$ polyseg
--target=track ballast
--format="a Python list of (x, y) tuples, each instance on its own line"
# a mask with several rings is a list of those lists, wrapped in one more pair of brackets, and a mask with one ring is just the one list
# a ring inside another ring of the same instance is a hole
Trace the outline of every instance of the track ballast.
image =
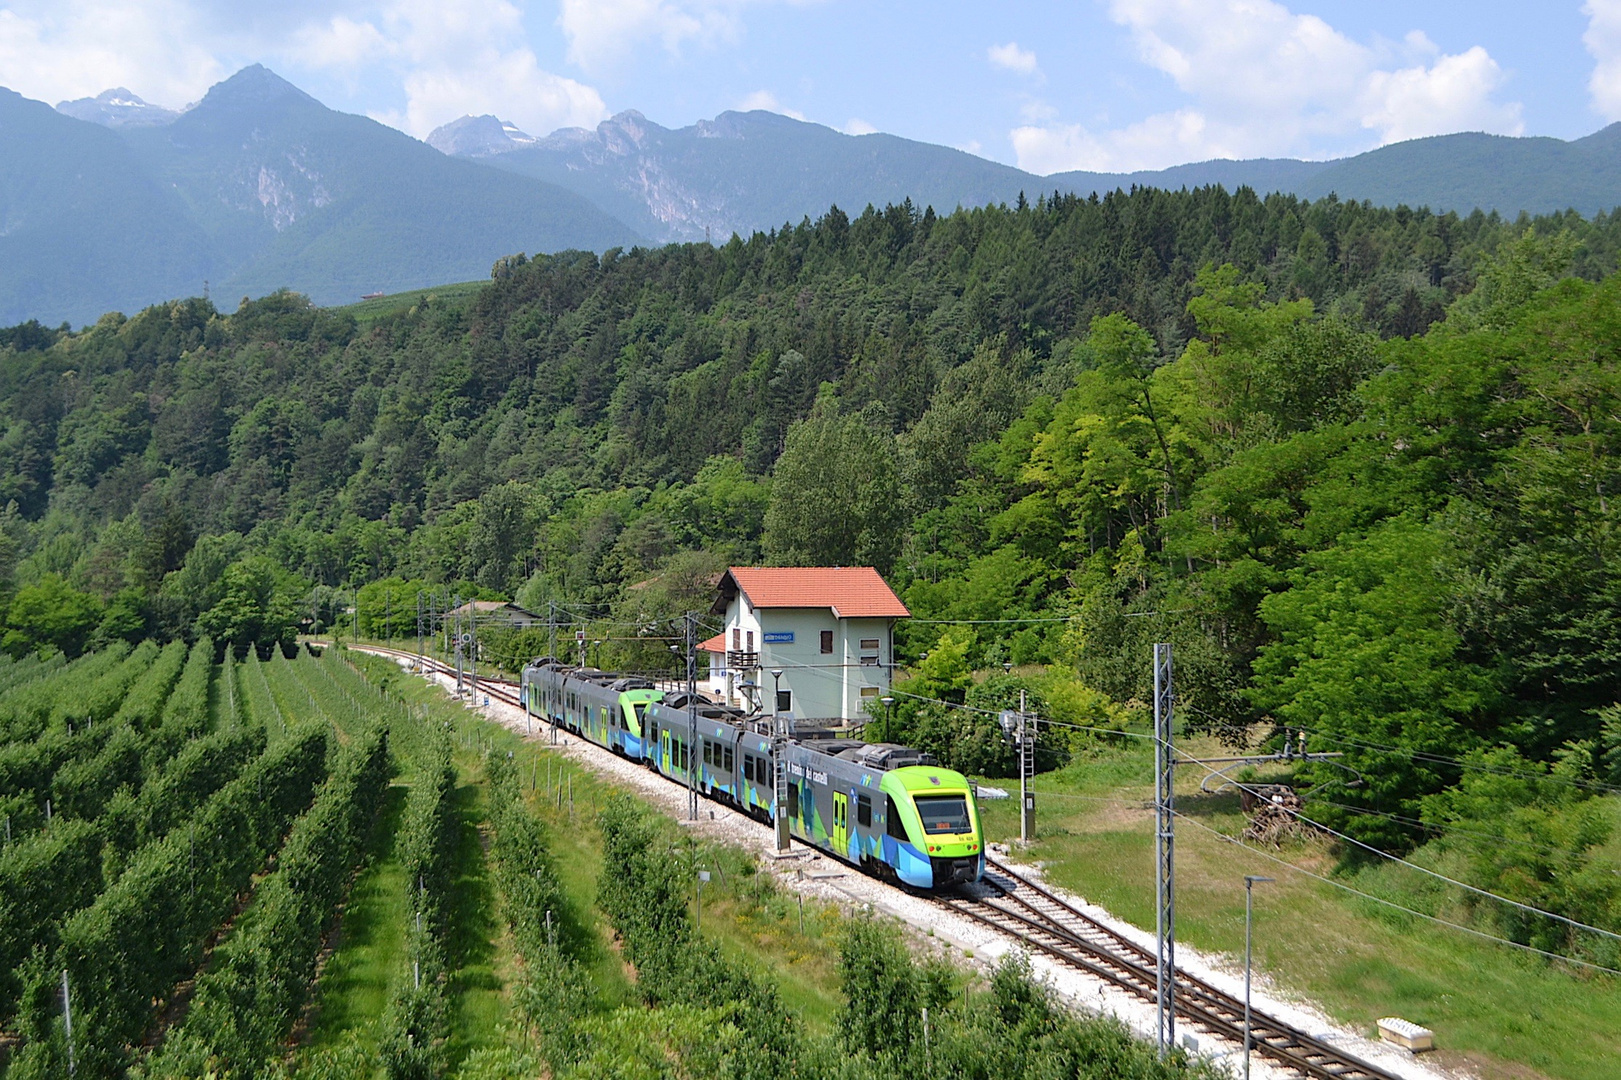
[[(1147, 1001), (1156, 1001), (1157, 965), (1154, 953), (1083, 913), (1047, 889), (996, 860), (990, 858), (982, 884), (933, 900), (959, 915), (1008, 935), (1065, 965), (1087, 973)], [(1392, 1074), (1251, 1007), (1251, 1035), (1253, 1051), (1309, 1080), (1400, 1080)], [(1242, 1046), (1244, 1002), (1178, 969), (1175, 1000), (1177, 1017), (1204, 1030)]]
[[(964, 917), (1013, 938), (1067, 966), (1082, 971), (1149, 1002), (1156, 999), (1156, 961), (1153, 953), (1080, 911), (1044, 887), (993, 858), (988, 860), (984, 882), (955, 894), (932, 897), (934, 902)], [(1252, 1051), (1308, 1080), (1401, 1080), (1398, 1076), (1251, 1007)], [(1178, 1018), (1241, 1046), (1243, 1041), (1243, 1001), (1179, 970), (1175, 1001)], [(455, 668), (429, 656), (378, 646), (357, 646), (361, 650), (412, 660), (426, 673), (455, 675)], [(517, 685), (506, 681), (479, 678), (480, 692), (513, 707), (522, 708)]]

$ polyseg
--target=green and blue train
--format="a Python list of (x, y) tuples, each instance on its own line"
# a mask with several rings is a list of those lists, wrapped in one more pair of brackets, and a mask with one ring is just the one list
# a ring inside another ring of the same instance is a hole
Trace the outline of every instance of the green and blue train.
[[(979, 881), (985, 868), (983, 832), (973, 788), (962, 774), (940, 767), (930, 755), (908, 747), (833, 737), (831, 731), (802, 730), (788, 737), (783, 752), (785, 807), (791, 836), (881, 878), (927, 892)], [(542, 658), (524, 669), (521, 690), (525, 710), (542, 722), (558, 726), (685, 785), (691, 781), (704, 796), (768, 822), (776, 817), (778, 784), (768, 717), (752, 717), (698, 695), (662, 692), (646, 679), (573, 666)]]

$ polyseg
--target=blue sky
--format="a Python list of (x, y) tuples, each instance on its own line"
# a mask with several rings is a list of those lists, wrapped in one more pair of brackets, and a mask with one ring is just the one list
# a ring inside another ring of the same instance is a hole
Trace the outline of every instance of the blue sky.
[(366, 114), (419, 136), (464, 113), (494, 113), (538, 135), (633, 108), (666, 126), (682, 126), (731, 108), (765, 107), (857, 133), (877, 130), (965, 149), (1042, 173), (1074, 168), (1126, 171), (1218, 157), (1333, 157), (1416, 136), (1466, 130), (1576, 138), (1621, 117), (1621, 0), (1547, 2), (1343, 0), (1108, 0), (899, 3), (811, 0), (291, 0), (273, 5), (226, 0), (0, 0), (0, 84), (51, 103), (121, 85), (159, 104), (180, 107), (244, 64), (263, 62), (335, 108)]

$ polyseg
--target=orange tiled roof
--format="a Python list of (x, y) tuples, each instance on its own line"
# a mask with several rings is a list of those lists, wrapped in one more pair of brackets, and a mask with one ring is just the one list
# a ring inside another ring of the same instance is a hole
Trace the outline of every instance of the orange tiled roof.
[(840, 618), (908, 617), (911, 613), (872, 567), (809, 568), (731, 567), (721, 579), (716, 611), (723, 611), (726, 601), (737, 591), (741, 591), (755, 608), (829, 608)]
[(710, 653), (726, 653), (725, 635), (724, 631), (698, 645), (698, 650)]

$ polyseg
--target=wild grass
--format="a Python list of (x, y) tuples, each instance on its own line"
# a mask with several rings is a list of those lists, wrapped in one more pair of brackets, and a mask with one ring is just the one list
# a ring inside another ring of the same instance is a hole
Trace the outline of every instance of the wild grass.
[[(1177, 776), (1178, 809), (1193, 820), (1177, 822), (1178, 940), (1241, 961), (1244, 932), (1244, 874), (1274, 877), (1277, 882), (1255, 886), (1255, 964), (1279, 989), (1319, 1002), (1335, 1019), (1373, 1037), (1376, 1019), (1400, 1015), (1435, 1030), (1442, 1062), (1466, 1063), (1483, 1078), (1544, 1076), (1561, 1080), (1610, 1080), (1621, 1061), (1621, 979), (1585, 974), (1406, 915), (1310, 878), (1211, 833), (1239, 834), (1245, 822), (1235, 794), (1200, 792), (1202, 771), (1189, 767)], [(1046, 864), (1048, 878), (1141, 927), (1154, 926), (1154, 894), (1151, 755), (1147, 746), (1101, 747), (1037, 781), (1037, 841), (1021, 858)], [(1366, 892), (1418, 906), (1437, 902), (1420, 874), (1389, 864), (1364, 867), (1345, 881)], [(1322, 840), (1305, 838), (1268, 853), (1327, 877), (1341, 874), (1337, 852)], [(989, 837), (1008, 842), (1018, 836), (1016, 799), (983, 802)], [(1227, 754), (1218, 744), (1192, 741), (1184, 748), (1203, 757)], [(1016, 792), (1017, 780), (990, 781)]]

